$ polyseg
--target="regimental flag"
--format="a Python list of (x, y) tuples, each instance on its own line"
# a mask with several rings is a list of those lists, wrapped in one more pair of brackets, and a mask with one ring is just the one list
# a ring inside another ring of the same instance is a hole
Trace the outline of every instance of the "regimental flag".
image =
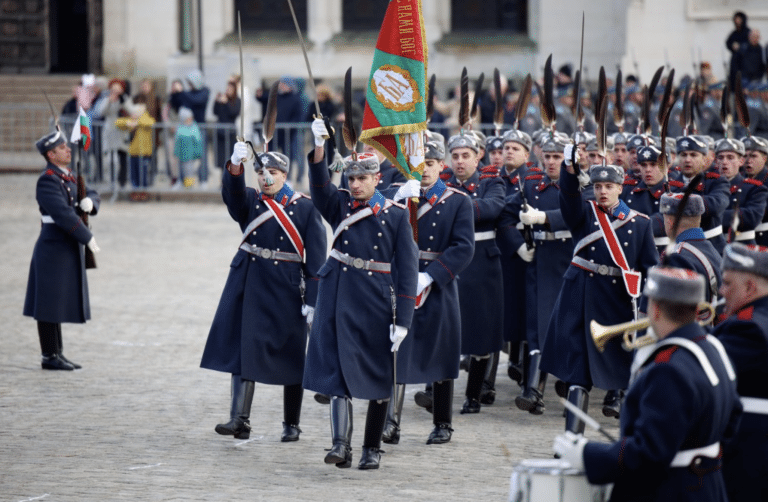
[(75, 122), (70, 139), (70, 143), (76, 143), (82, 140), (83, 148), (86, 152), (91, 144), (90, 121), (82, 107), (80, 107), (79, 114)]
[(421, 179), (424, 167), (423, 131), (427, 128), (426, 118), (427, 52), (421, 0), (390, 0), (379, 35), (374, 55), (368, 86), (360, 140), (379, 149), (409, 179)]

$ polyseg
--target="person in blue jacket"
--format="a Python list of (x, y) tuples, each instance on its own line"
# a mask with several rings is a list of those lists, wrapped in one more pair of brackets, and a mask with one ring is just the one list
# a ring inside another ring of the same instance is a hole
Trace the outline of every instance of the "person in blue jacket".
[(333, 445), (324, 462), (345, 468), (351, 466), (352, 398), (369, 400), (360, 469), (378, 469), (380, 462), (380, 443), (386, 419), (387, 402), (392, 393), (394, 360), (389, 351), (395, 352), (407, 334), (413, 317), (418, 279), (418, 250), (405, 206), (387, 199), (377, 190), (379, 162), (373, 154), (355, 154), (345, 160), (345, 174), (349, 182), (349, 190), (339, 189), (331, 183), (323, 145), (328, 133), (322, 119), (317, 119), (311, 124), (316, 147), (309, 155), (309, 173), (312, 202), (333, 230), (330, 256), (319, 271), (318, 299), (308, 347), (303, 383), (304, 388), (331, 397), (330, 412)]
[[(555, 438), (554, 451), (574, 468), (585, 471), (588, 481), (593, 484), (613, 483), (610, 501), (727, 501), (726, 487), (724, 482), (722, 448), (735, 434), (743, 410), (736, 391), (735, 374), (723, 345), (713, 336), (707, 334), (697, 321), (697, 305), (704, 299), (705, 279), (697, 272), (670, 267), (653, 267), (649, 273), (644, 292), (648, 299), (648, 318), (657, 342), (638, 351), (637, 369), (627, 393), (621, 418), (620, 438), (611, 444), (588, 440), (582, 436), (567, 432)], [(735, 468), (742, 469), (744, 465), (739, 463)]]
[(470, 199), (457, 190), (446, 186), (439, 176), (444, 166), (445, 146), (441, 141), (425, 141), (425, 167), (420, 181), (416, 180), (391, 188), (384, 193), (392, 193), (394, 201), (418, 197), (418, 222), (419, 272), (417, 294), (417, 306), (410, 330), (411, 334), (402, 344), (398, 353), (398, 384), (387, 411), (387, 422), (382, 438), (385, 443), (398, 444), (400, 436), (400, 421), (406, 384), (432, 383), (434, 428), (427, 440), (427, 444), (442, 444), (450, 441), (452, 430), (452, 408), (454, 379), (458, 378), (461, 343), (461, 325), (457, 277), (471, 261), (474, 251), (474, 219)]
[(768, 400), (768, 389), (765, 384), (768, 379), (768, 248), (736, 243), (726, 246), (722, 263), (723, 281), (721, 292), (726, 302), (726, 319), (716, 326), (713, 333), (722, 343), (733, 364), (737, 377), (737, 390), (740, 396), (744, 411), (734, 440), (726, 444), (723, 453), (723, 471), (729, 502), (742, 502), (758, 500), (768, 500)]
[(41, 215), (42, 226), (31, 260), (23, 314), (35, 318), (37, 324), (42, 356), (42, 368), (49, 370), (73, 370), (82, 367), (68, 360), (63, 354), (61, 322), (84, 323), (91, 318), (88, 287), (85, 262), (85, 245), (94, 253), (99, 250), (91, 230), (83, 223), (79, 213), (98, 214), (100, 198), (97, 192), (87, 188), (85, 198), (78, 200), (78, 184), (69, 167), (71, 160), (71, 150), (63, 133), (57, 131), (45, 135), (36, 142), (36, 147), (47, 163), (36, 184), (36, 198)]
[[(756, 181), (760, 183), (764, 186), (768, 186), (768, 140), (761, 137), (753, 136), (741, 139), (745, 147), (745, 162), (743, 168), (745, 177)], [(761, 221), (755, 229), (756, 237), (755, 235), (756, 244), (764, 246), (768, 246), (768, 208), (763, 216)]]
[(667, 182), (667, 171), (662, 169), (660, 163), (661, 150), (655, 145), (644, 145), (637, 148), (637, 162), (639, 169), (639, 178), (634, 178), (629, 176), (625, 178), (623, 191), (621, 197), (631, 209), (650, 217), (657, 250), (661, 253), (669, 243), (669, 239), (666, 235), (662, 216), (659, 211), (660, 200), (663, 194), (669, 191), (669, 186)]
[(208, 336), (200, 367), (231, 374), (231, 410), (229, 422), (216, 425), (216, 433), (246, 440), (250, 435), (250, 414), (255, 382), (283, 386), (283, 402), (284, 420), (281, 442), (298, 441), (300, 432), (299, 424), (303, 393), (302, 384), (307, 336), (307, 323), (311, 323), (317, 295), (317, 272), (325, 261), (326, 233), (319, 214), (307, 196), (294, 191), (286, 182), (289, 165), (288, 157), (278, 152), (259, 153), (256, 166), (261, 191), (245, 186), (244, 159), (248, 158), (249, 148), (244, 142), (236, 142), (230, 160), (223, 171), (222, 196), (230, 215), (238, 224), (243, 235), (238, 249), (230, 265), (230, 271)]

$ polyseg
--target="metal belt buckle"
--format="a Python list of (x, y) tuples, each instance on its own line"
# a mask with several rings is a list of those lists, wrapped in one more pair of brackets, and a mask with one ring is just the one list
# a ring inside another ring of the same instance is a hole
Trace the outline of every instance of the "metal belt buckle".
[(598, 274), (603, 275), (608, 275), (609, 271), (609, 267), (607, 265), (603, 264), (602, 264), (598, 266), (597, 270)]
[(271, 250), (267, 249), (262, 249), (261, 252), (261, 257), (265, 259), (269, 259), (271, 256)]
[(364, 267), (364, 261), (363, 259), (358, 257), (359, 258), (355, 258), (352, 262), (352, 266), (356, 268), (361, 269)]

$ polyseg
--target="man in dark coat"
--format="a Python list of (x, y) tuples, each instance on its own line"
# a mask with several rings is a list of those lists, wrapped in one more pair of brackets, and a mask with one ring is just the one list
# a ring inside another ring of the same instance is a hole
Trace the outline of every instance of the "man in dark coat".
[(42, 354), (42, 368), (52, 370), (72, 370), (82, 367), (63, 356), (61, 322), (84, 323), (91, 318), (85, 260), (85, 245), (94, 253), (99, 250), (93, 235), (80, 217), (81, 213), (97, 214), (100, 203), (99, 195), (93, 190), (86, 188), (86, 197), (78, 201), (78, 187), (76, 179), (68, 167), (71, 161), (71, 150), (62, 131), (57, 131), (43, 136), (35, 145), (48, 163), (37, 181), (36, 194), (42, 221), (41, 231), (32, 255), (23, 314), (36, 319)]
[(757, 500), (768, 500), (768, 392), (765, 384), (768, 379), (768, 248), (735, 244), (726, 247), (722, 264), (724, 280), (721, 290), (726, 302), (727, 318), (716, 327), (713, 334), (721, 341), (734, 366), (737, 377), (737, 389), (745, 409), (735, 438), (725, 446), (723, 454), (723, 473), (730, 502), (743, 502)]
[[(372, 154), (376, 156), (379, 162), (379, 177), (376, 188), (381, 191), (387, 189), (394, 183), (404, 183), (406, 180), (405, 176), (378, 150), (372, 146), (366, 144), (363, 148), (364, 153)], [(340, 183), (340, 188), (348, 190), (349, 186), (347, 177), (342, 176)]]
[[(745, 177), (759, 182), (764, 186), (768, 186), (768, 140), (761, 137), (751, 136), (743, 140), (745, 147), (745, 156), (744, 173)], [(768, 207), (760, 223), (756, 226), (755, 230), (756, 234), (755, 239), (757, 244), (763, 246), (768, 246)]]
[(388, 409), (387, 423), (383, 436), (383, 442), (397, 444), (400, 436), (400, 420), (406, 384), (432, 383), (434, 428), (426, 444), (443, 444), (451, 440), (453, 382), (458, 376), (461, 345), (461, 325), (457, 277), (471, 261), (474, 250), (474, 218), (469, 198), (458, 190), (446, 186), (438, 177), (444, 167), (445, 147), (442, 142), (428, 140), (425, 144), (425, 168), (420, 181), (413, 180), (397, 188), (393, 186), (388, 190), (396, 201), (418, 196), (419, 278), (417, 292), (417, 305), (410, 331), (411, 335), (404, 341), (398, 352), (398, 384)]
[(299, 423), (303, 393), (302, 383), (307, 335), (306, 323), (311, 323), (317, 292), (317, 273), (326, 258), (326, 233), (319, 214), (308, 197), (292, 190), (286, 182), (290, 162), (285, 155), (275, 152), (260, 154), (256, 166), (261, 192), (245, 186), (243, 160), (248, 158), (249, 149), (245, 143), (236, 142), (232, 156), (223, 171), (222, 196), (230, 215), (239, 225), (243, 235), (239, 248), (232, 261), (228, 278), (211, 327), (200, 367), (232, 373), (232, 400), (230, 422), (216, 426), (216, 433), (246, 440), (250, 434), (250, 412), (255, 382), (284, 386), (284, 416), (282, 442), (299, 440)]
[[(736, 390), (735, 373), (721, 343), (697, 324), (697, 304), (704, 299), (705, 282), (702, 276), (693, 271), (668, 267), (654, 267), (649, 273), (644, 293), (649, 298), (648, 318), (658, 341), (636, 362), (638, 368), (626, 396), (618, 441), (608, 444), (588, 440), (582, 436), (568, 432), (555, 438), (554, 451), (573, 468), (585, 471), (588, 481), (593, 484), (614, 483), (610, 501), (727, 501), (720, 443), (731, 439), (735, 433), (742, 409)], [(733, 463), (735, 469), (743, 469), (745, 465)], [(759, 466), (765, 468), (764, 456)]]
[(661, 169), (659, 158), (662, 151), (655, 145), (637, 147), (637, 163), (639, 167), (639, 178), (627, 177), (624, 182), (624, 186), (621, 199), (626, 201), (627, 205), (631, 208), (650, 217), (652, 225), (654, 239), (657, 249), (661, 253), (669, 243), (669, 239), (666, 234), (662, 217), (659, 211), (660, 197), (669, 190), (666, 182), (667, 172)]
[(303, 383), (305, 388), (331, 397), (331, 429), (334, 445), (325, 458), (326, 463), (344, 467), (351, 467), (352, 397), (369, 400), (360, 470), (379, 468), (381, 438), (386, 419), (387, 402), (393, 390), (393, 358), (388, 356), (389, 349), (396, 351), (411, 326), (416, 296), (418, 271), (418, 252), (405, 206), (387, 199), (377, 190), (379, 163), (373, 154), (357, 154), (345, 160), (345, 174), (349, 179), (350, 191), (339, 189), (330, 182), (323, 144), (328, 134), (322, 119), (317, 119), (311, 124), (316, 146), (309, 156), (309, 173), (312, 202), (334, 231), (330, 256), (318, 273), (320, 279), (317, 305), (308, 348)]

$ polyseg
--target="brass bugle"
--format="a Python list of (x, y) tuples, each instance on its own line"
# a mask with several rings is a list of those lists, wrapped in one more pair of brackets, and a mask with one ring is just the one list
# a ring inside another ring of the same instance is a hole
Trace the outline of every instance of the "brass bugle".
[[(647, 317), (610, 326), (604, 326), (593, 320), (590, 322), (590, 330), (596, 347), (598, 351), (603, 352), (608, 341), (618, 335), (623, 335), (623, 348), (628, 351), (631, 351), (656, 342), (657, 340), (656, 336), (652, 334), (647, 334), (640, 337), (635, 337), (634, 333), (641, 330), (646, 329), (650, 326), (650, 321)], [(710, 324), (715, 316), (715, 309), (710, 303), (702, 302), (697, 306), (697, 319), (699, 324), (703, 326)]]

